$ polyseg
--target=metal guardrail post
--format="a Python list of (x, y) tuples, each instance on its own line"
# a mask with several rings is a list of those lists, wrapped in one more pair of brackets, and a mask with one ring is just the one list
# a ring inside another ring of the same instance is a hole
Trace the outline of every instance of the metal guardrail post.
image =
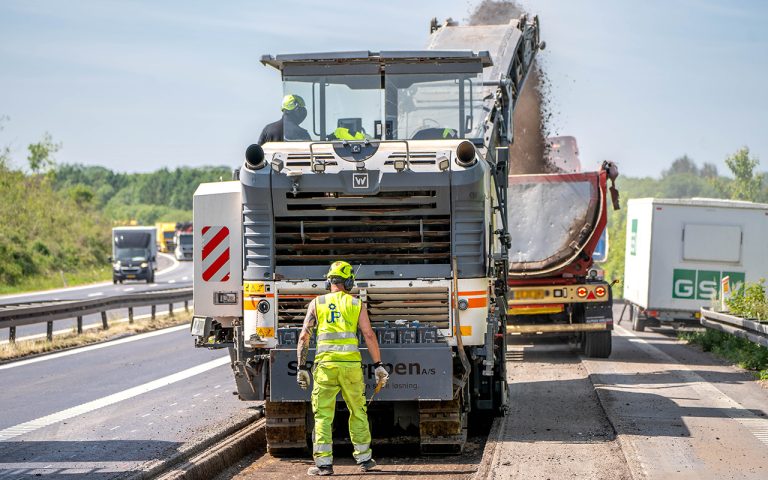
[(0, 305), (0, 328), (9, 328), (9, 342), (15, 342), (17, 338), (17, 326), (47, 323), (47, 337), (50, 341), (53, 336), (53, 321), (77, 318), (77, 334), (83, 333), (83, 318), (88, 315), (95, 314), (100, 314), (104, 331), (109, 329), (107, 313), (112, 310), (125, 308), (129, 310), (129, 321), (134, 322), (134, 308), (151, 306), (153, 319), (157, 312), (157, 305), (167, 303), (169, 307), (169, 316), (174, 316), (173, 305), (184, 302), (185, 310), (188, 310), (192, 301), (192, 288), (145, 292), (137, 294), (118, 295), (97, 299), (54, 301), (26, 302), (19, 304), (8, 304)]
[(185, 312), (189, 312), (189, 301), (187, 300), (185, 300), (184, 303)]
[(48, 321), (47, 324), (46, 337), (47, 341), (51, 342), (53, 338), (53, 321)]
[(151, 305), (151, 318), (153, 321), (156, 317), (156, 305)]

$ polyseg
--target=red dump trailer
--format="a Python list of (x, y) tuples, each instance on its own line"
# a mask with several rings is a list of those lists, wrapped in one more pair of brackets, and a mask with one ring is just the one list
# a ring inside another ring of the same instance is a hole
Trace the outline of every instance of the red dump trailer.
[(508, 333), (515, 335), (556, 335), (571, 336), (591, 357), (609, 357), (611, 350), (611, 331), (613, 327), (611, 285), (602, 279), (593, 265), (592, 255), (606, 227), (608, 198), (610, 192), (614, 208), (618, 208), (618, 193), (614, 186), (608, 187), (619, 173), (612, 162), (604, 162), (599, 170), (590, 172), (519, 175), (509, 176), (509, 227), (511, 244), (509, 255)]

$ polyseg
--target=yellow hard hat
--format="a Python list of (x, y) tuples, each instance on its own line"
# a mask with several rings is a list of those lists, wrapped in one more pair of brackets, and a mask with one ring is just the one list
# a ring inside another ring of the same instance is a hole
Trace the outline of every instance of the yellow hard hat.
[(325, 278), (338, 277), (345, 279), (354, 278), (353, 270), (352, 266), (348, 263), (344, 261), (336, 261), (331, 265), (327, 274)]
[(294, 110), (299, 107), (305, 107), (305, 101), (300, 95), (291, 94), (283, 96), (281, 111), (290, 111)]

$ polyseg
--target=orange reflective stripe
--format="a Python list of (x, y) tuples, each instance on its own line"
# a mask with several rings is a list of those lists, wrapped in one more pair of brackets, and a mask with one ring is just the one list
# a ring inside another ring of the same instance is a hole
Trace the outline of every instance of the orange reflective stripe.
[(487, 305), (487, 298), (485, 297), (482, 297), (478, 298), (471, 298), (467, 299), (468, 303), (468, 308), (477, 308), (486, 307)]
[(458, 294), (461, 296), (470, 296), (487, 295), (488, 292), (485, 290), (481, 290), (483, 291), (471, 291), (459, 292)]

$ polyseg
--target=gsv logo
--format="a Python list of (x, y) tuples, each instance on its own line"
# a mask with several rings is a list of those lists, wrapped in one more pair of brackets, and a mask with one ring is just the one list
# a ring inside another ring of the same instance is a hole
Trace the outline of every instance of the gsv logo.
[(745, 273), (741, 272), (726, 272), (702, 270), (678, 269), (674, 269), (673, 274), (673, 298), (696, 300), (709, 300), (718, 298), (719, 294), (721, 279), (728, 275), (732, 290), (737, 290), (745, 282)]

